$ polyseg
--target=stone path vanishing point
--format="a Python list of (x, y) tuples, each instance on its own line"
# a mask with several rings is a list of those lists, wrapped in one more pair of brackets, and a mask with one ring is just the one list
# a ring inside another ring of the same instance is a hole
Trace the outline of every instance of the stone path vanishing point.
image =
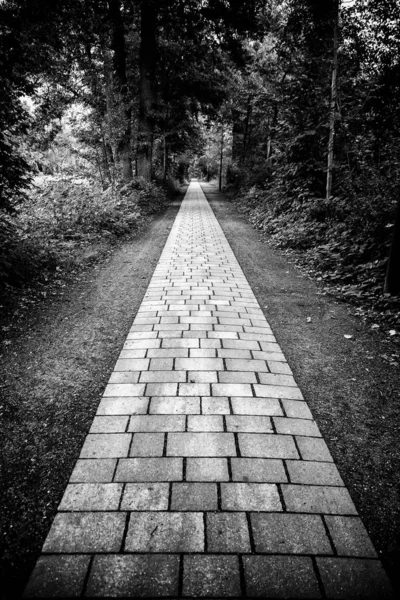
[(103, 396), (38, 561), (25, 591), (25, 597), (129, 597), (380, 598), (392, 598), (390, 584), (360, 518), (281, 350), (198, 183), (192, 181), (148, 289)]

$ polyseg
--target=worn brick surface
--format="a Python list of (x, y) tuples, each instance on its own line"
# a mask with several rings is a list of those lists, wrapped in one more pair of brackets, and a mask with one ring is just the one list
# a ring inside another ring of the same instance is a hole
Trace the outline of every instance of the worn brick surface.
[(183, 584), (183, 596), (196, 597), (211, 597), (215, 598), (232, 597), (242, 597), (241, 589), (238, 556), (184, 556)]
[(251, 515), (251, 519), (256, 551), (261, 553), (296, 554), (333, 554), (333, 550), (331, 546), (321, 517), (316, 515), (288, 514), (274, 514), (260, 513)]
[(202, 552), (204, 548), (204, 531), (203, 514), (194, 512), (143, 512), (139, 513), (132, 513), (125, 543), (125, 550), (133, 552)]
[(179, 572), (180, 558), (176, 555), (121, 555), (95, 556), (87, 586), (87, 597), (152, 597), (177, 597), (179, 587)]
[(192, 183), (186, 196), (100, 403), (38, 561), (24, 594), (28, 597), (196, 597), (345, 598), (387, 598), (392, 592), (371, 542), (282, 351), (214, 215), (197, 183)]
[(247, 511), (281, 511), (282, 507), (276, 485), (259, 483), (221, 483), (222, 510)]
[(79, 597), (83, 589), (84, 583), (90, 560), (90, 555), (53, 555), (51, 556), (41, 556), (38, 561), (32, 576), (28, 584), (23, 597), (30, 598), (56, 598)]
[(303, 598), (308, 600), (314, 598), (321, 598), (318, 582), (313, 567), (311, 559), (307, 557), (275, 556), (246, 556), (243, 558), (247, 595), (252, 597), (271, 598)]

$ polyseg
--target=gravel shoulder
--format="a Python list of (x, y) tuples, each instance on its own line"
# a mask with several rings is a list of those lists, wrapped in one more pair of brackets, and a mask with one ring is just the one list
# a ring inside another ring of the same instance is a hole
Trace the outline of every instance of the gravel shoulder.
[(84, 270), (79, 281), (70, 281), (64, 289), (64, 297), (44, 300), (21, 321), (0, 359), (0, 482), (0, 531), (1, 547), (0, 598), (19, 598), (44, 541), (109, 377), (147, 287), (179, 208), (181, 199), (176, 201), (161, 215), (157, 217), (132, 239), (119, 244), (112, 254)]
[(203, 189), (237, 258), (292, 369), (295, 377), (309, 405), (380, 556), (394, 584), (400, 592), (400, 368), (390, 364), (381, 357), (390, 353), (392, 345), (383, 335), (350, 314), (349, 307), (326, 295), (322, 295), (317, 283), (304, 276), (278, 251), (261, 242), (258, 234), (238, 213), (232, 203), (212, 185), (202, 184)]

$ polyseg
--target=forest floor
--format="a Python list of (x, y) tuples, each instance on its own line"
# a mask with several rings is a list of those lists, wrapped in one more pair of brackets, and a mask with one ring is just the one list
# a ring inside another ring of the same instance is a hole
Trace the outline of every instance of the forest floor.
[[(181, 202), (177, 201), (134, 237), (120, 242), (111, 253), (81, 271), (77, 277), (66, 280), (62, 293), (49, 294), (42, 288), (40, 301), (22, 314), (18, 310), (11, 320), (0, 322), (5, 338), (1, 353), (0, 416), (2, 469), (0, 495), (1, 511), (0, 516), (4, 553), (0, 578), (5, 599), (18, 597), (43, 543), (105, 386), (160, 255)], [(400, 504), (398, 495), (400, 464), (398, 437), (400, 418), (399, 366), (383, 359), (393, 351), (393, 342), (350, 313), (348, 305), (322, 294), (318, 286), (287, 261), (283, 253), (260, 242), (259, 235), (213, 187), (204, 184), (204, 190), (289, 363), (380, 555), (393, 580), (398, 577), (400, 562)]]

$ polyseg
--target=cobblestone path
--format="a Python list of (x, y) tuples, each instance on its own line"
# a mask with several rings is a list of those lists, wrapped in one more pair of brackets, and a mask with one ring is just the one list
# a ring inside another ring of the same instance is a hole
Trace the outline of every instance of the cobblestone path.
[(391, 598), (391, 588), (367, 533), (280, 348), (198, 183), (193, 182), (190, 186), (104, 395), (25, 593), (25, 597), (177, 597), (352, 598)]

